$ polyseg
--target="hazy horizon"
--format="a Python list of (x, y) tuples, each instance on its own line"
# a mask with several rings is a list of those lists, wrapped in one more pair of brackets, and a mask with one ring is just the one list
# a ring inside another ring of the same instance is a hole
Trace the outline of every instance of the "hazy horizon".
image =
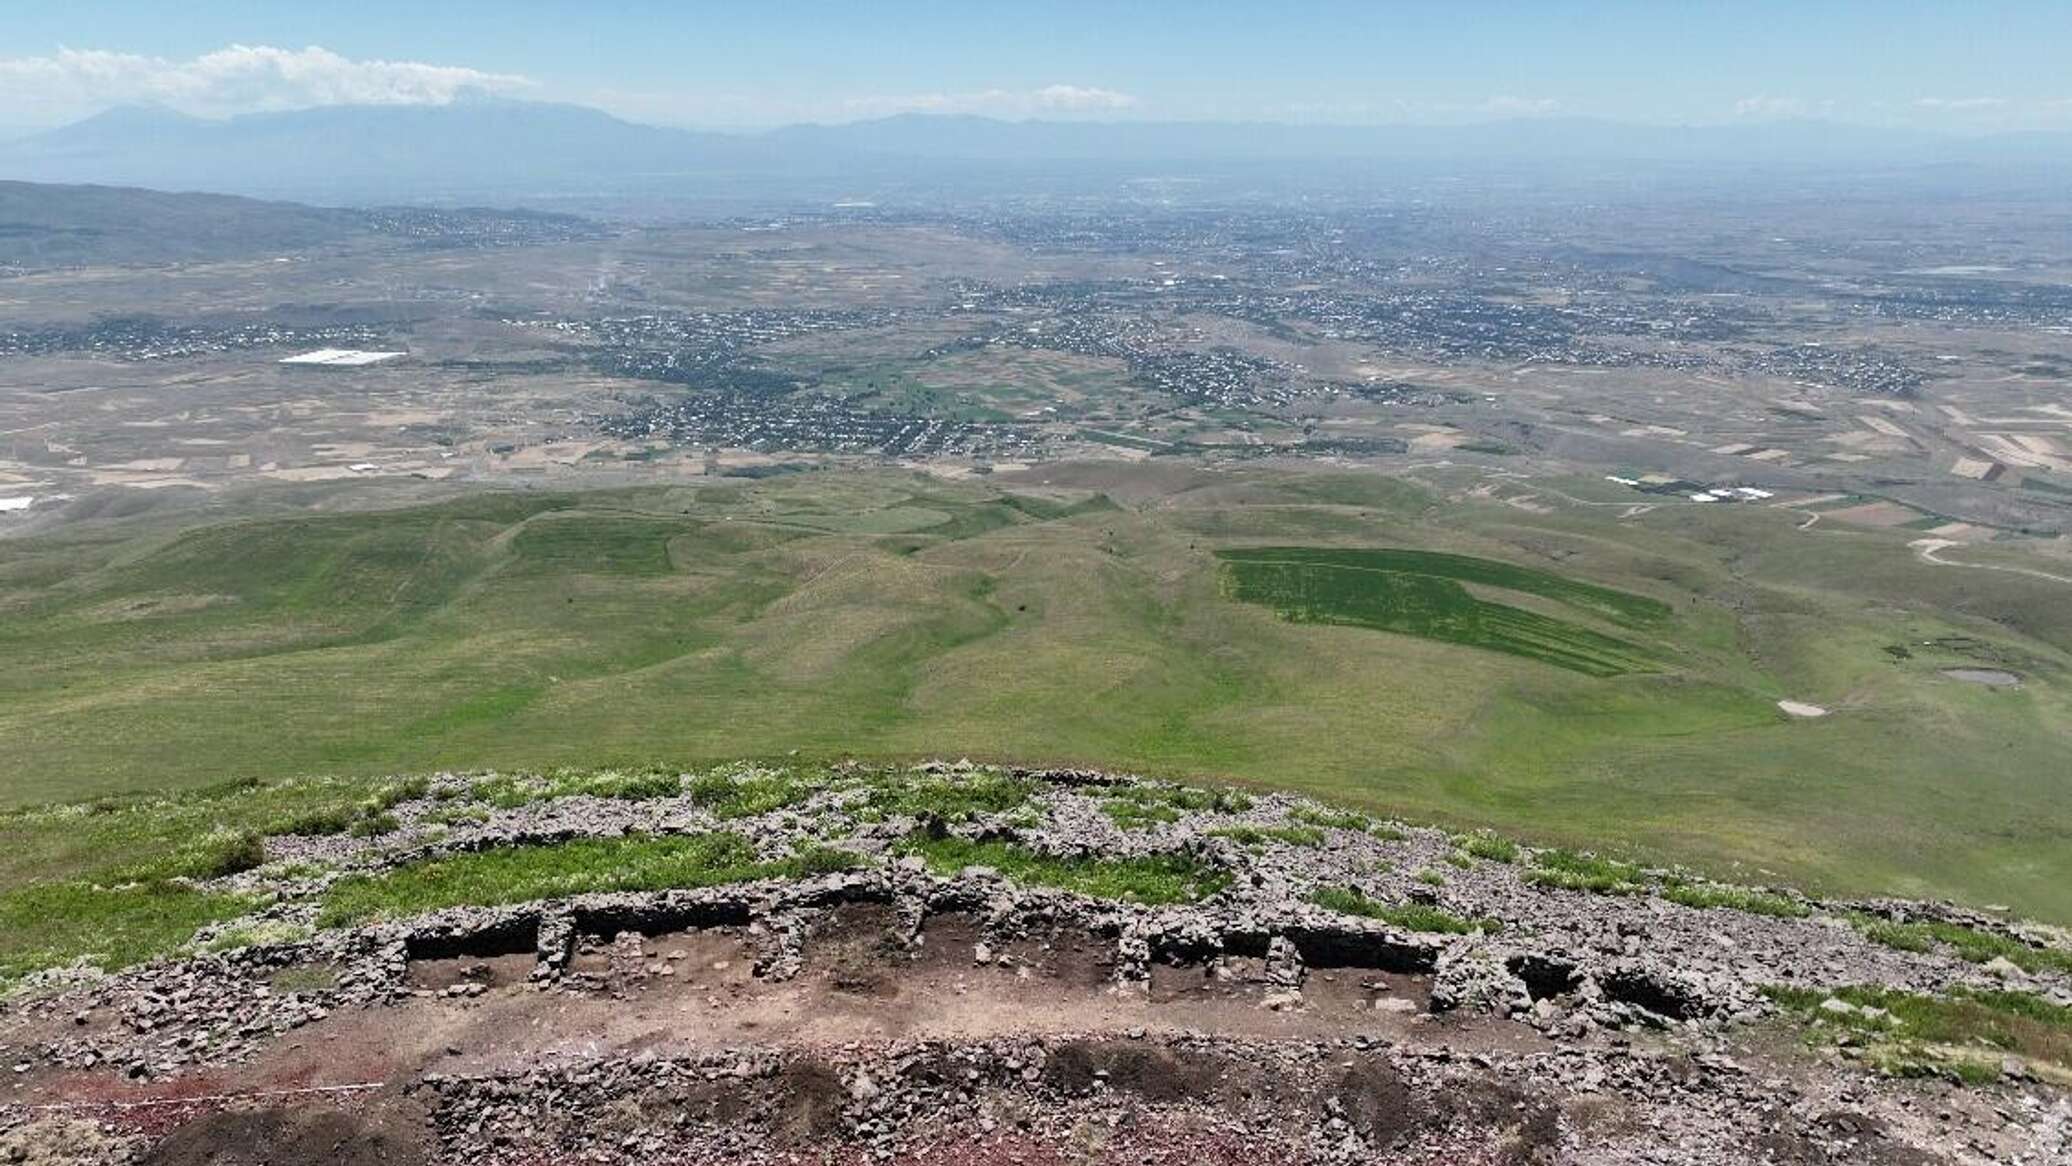
[(1145, 5), (1118, 12), (1076, 2), (979, 11), (911, 0), (859, 12), (817, 3), (734, 9), (458, 3), (425, 8), (374, 0), (345, 12), (251, 7), (219, 0), (184, 7), (176, 20), (155, 6), (117, 2), (80, 9), (14, 12), (0, 36), (0, 102), (8, 128), (22, 133), (64, 125), (113, 107), (150, 102), (204, 117), (349, 104), (444, 104), (466, 90), (595, 107), (636, 123), (733, 131), (869, 120), (899, 113), (973, 114), (1016, 120), (1442, 125), (1524, 118), (1580, 118), (1649, 125), (1754, 125), (1801, 119), (1968, 134), (2072, 128), (2072, 94), (2054, 57), (2072, 38), (2072, 9), (2050, 5), (1722, 4), (1659, 6), (1604, 1), (1564, 6), (1307, 3), (1276, 8), (1270, 15), (1232, 5)]

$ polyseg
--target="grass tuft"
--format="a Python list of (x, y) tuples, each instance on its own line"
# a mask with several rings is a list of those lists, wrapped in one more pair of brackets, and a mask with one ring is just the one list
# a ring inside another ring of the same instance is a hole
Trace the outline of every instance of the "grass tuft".
[(310, 937), (312, 929), (306, 925), (282, 920), (269, 920), (228, 928), (220, 932), (202, 948), (207, 952), (218, 953), (261, 945), (280, 945), (300, 942)]
[(1662, 898), (1689, 907), (1703, 909), (1725, 908), (1752, 914), (1781, 918), (1802, 918), (1811, 914), (1811, 908), (1794, 898), (1750, 887), (1718, 883), (1696, 883), (1677, 880), (1667, 884), (1662, 891)]
[(383, 812), (361, 815), (354, 819), (347, 831), (350, 836), (360, 838), (368, 838), (393, 833), (401, 826), (394, 814)]
[(1632, 864), (1591, 854), (1552, 849), (1535, 852), (1533, 869), (1524, 876), (1527, 882), (1538, 885), (1603, 894), (1624, 895), (1639, 894), (1647, 889), (1639, 867)]
[(708, 773), (691, 779), (688, 792), (693, 802), (720, 818), (729, 820), (755, 816), (790, 807), (806, 800), (814, 791), (814, 785), (786, 771), (739, 770)]
[(1148, 807), (1162, 807), (1180, 813), (1240, 813), (1250, 810), (1255, 804), (1250, 796), (1240, 791), (1227, 789), (1213, 790), (1167, 784), (1141, 783), (1111, 787), (1105, 792), (1107, 799), (1125, 801)]
[(1356, 812), (1299, 806), (1289, 812), (1290, 819), (1296, 823), (1327, 829), (1340, 829), (1363, 832), (1380, 829), (1367, 816)]
[(1388, 904), (1379, 902), (1352, 888), (1325, 887), (1310, 894), (1310, 901), (1329, 910), (1344, 914), (1377, 919), (1413, 931), (1442, 934), (1466, 934), (1478, 931), (1494, 933), (1503, 929), (1502, 921), (1492, 918), (1466, 919), (1439, 908), (1423, 904)]
[(264, 836), (258, 831), (249, 829), (239, 830), (220, 829), (211, 833), (202, 840), (194, 866), (197, 874), (205, 878), (223, 877), (259, 868), (267, 860)]
[(1997, 1079), (1999, 1057), (2009, 1054), (2072, 1069), (2072, 1009), (2027, 992), (1956, 989), (1947, 995), (1935, 996), (1873, 986), (1851, 986), (1828, 991), (1774, 985), (1764, 990), (1767, 997), (1809, 1027), (1809, 1034), (1818, 1039), (1846, 1034), (1869, 1046), (1866, 1061), (1886, 1073), (1901, 1076), (1937, 1075), (1972, 1083)]
[(469, 791), (474, 798), (506, 810), (537, 802), (580, 796), (636, 801), (677, 796), (684, 792), (683, 780), (675, 770), (664, 766), (630, 769), (596, 769), (562, 768), (538, 775), (502, 774), (477, 780)]
[(1127, 830), (1145, 829), (1155, 825), (1175, 822), (1182, 816), (1180, 811), (1170, 806), (1158, 804), (1151, 804), (1119, 798), (1109, 798), (1101, 803), (1102, 812), (1112, 820), (1119, 828)]
[(918, 831), (900, 844), (899, 853), (921, 856), (937, 873), (950, 874), (972, 866), (989, 867), (1014, 881), (1053, 887), (1093, 897), (1158, 905), (1199, 901), (1225, 888), (1231, 876), (1188, 855), (1166, 854), (1124, 858), (1064, 858), (999, 841), (976, 842), (950, 835), (933, 837)]
[(981, 815), (1007, 813), (1023, 807), (1035, 790), (1033, 783), (996, 772), (981, 770), (962, 775), (894, 774), (875, 779), (864, 805), (867, 816), (876, 818), (932, 816), (947, 822), (963, 821)]
[(2072, 951), (2032, 946), (2015, 938), (1955, 924), (1932, 920), (1899, 922), (1865, 914), (1851, 915), (1851, 922), (1868, 939), (1892, 948), (1916, 953), (1930, 951), (1938, 944), (1948, 946), (1958, 957), (1973, 963), (1986, 963), (1996, 958), (2004, 958), (2027, 972), (2055, 971), (2072, 973)]
[(759, 861), (753, 846), (737, 834), (717, 832), (690, 836), (630, 836), (608, 839), (582, 839), (557, 844), (505, 847), (423, 861), (376, 874), (342, 879), (330, 888), (319, 916), (319, 926), (334, 927), (410, 916), (450, 906), (508, 904), (610, 891), (651, 891), (709, 886), (767, 878), (794, 877), (852, 866), (855, 858), (841, 859), (817, 849), (781, 861)]
[(1509, 863), (1515, 862), (1519, 851), (1518, 845), (1510, 839), (1486, 830), (1472, 833), (1456, 840), (1463, 851), (1474, 857), (1496, 862)]

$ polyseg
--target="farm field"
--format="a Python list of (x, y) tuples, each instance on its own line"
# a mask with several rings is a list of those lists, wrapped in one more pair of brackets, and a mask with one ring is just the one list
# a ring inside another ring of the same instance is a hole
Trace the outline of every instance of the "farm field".
[[(210, 509), (84, 519), (8, 543), (0, 564), (1, 797), (13, 805), (287, 777), (784, 757), (948, 757), (1103, 766), (1301, 790), (1376, 812), (1700, 867), (1742, 881), (1783, 878), (1825, 891), (1947, 896), (2072, 920), (2072, 798), (2064, 797), (2072, 607), (2048, 580), (1924, 564), (1905, 547), (1912, 532), (1797, 526), (1801, 516), (1755, 506), (1631, 514), (1573, 505), (1535, 514), (1474, 498), (1466, 479), (1109, 465), (1059, 465), (954, 482), (906, 472), (818, 473), (605, 491), (462, 491), (406, 505), (353, 486), (234, 496)], [(47, 858), (49, 817), (0, 818), (0, 841)], [(1942, 672), (1982, 664), (2017, 675), (2016, 686), (1969, 685)], [(1777, 701), (1818, 703), (1832, 715), (1795, 721)], [(1311, 616), (1282, 618), (1292, 592)]]
[(1658, 601), (1574, 583), (1551, 574), (1464, 556), (1409, 551), (1271, 547), (1218, 551), (1227, 566), (1233, 598), (1270, 606), (1290, 620), (1367, 627), (1511, 653), (1598, 677), (1648, 670), (1646, 649), (1561, 619), (1475, 597), (1462, 583), (1466, 581), (1602, 607), (1618, 614), (1624, 623), (1660, 619), (1669, 609)]

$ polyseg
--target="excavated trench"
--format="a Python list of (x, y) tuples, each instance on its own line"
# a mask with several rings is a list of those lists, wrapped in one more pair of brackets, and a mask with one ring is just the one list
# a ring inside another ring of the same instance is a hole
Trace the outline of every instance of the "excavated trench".
[(533, 953), (537, 952), (541, 923), (538, 915), (522, 915), (477, 928), (412, 934), (405, 939), (406, 958), (412, 962), (462, 959), (484, 959)]
[(1398, 942), (1382, 934), (1357, 930), (1309, 927), (1288, 930), (1285, 934), (1310, 969), (1361, 968), (1403, 974), (1430, 974), (1436, 969), (1440, 948), (1427, 944)]
[[(411, 935), (405, 942), (410, 987), (463, 991), (543, 980), (582, 994), (622, 996), (669, 988), (725, 989), (732, 1003), (757, 998), (792, 980), (851, 1000), (914, 1003), (958, 977), (983, 972), (1005, 1006), (1022, 980), (1077, 1000), (1129, 983), (1141, 984), (1148, 1004), (1164, 1008), (1216, 1010), (1268, 1001), (1275, 992), (1299, 991), (1312, 1009), (1349, 1018), (1366, 1011), (1426, 1011), (1443, 946), (1367, 927), (1335, 927), (1314, 922), (1284, 929), (1152, 929), (1129, 956), (1131, 940), (1111, 917), (1073, 918), (1064, 912), (1001, 919), (951, 896), (923, 900), (866, 888), (843, 888), (765, 910), (735, 898), (592, 903), (565, 912), (519, 913), (467, 932), (452, 928)], [(1705, 1004), (1673, 985), (1638, 973), (1618, 973), (1601, 979), (1606, 996), (1664, 1018), (1685, 1019), (1704, 1014)], [(1575, 961), (1554, 952), (1514, 955), (1505, 964), (1535, 1000), (1566, 996), (1583, 986), (1585, 974)], [(1294, 970), (1275, 962), (1293, 956)]]
[(1513, 957), (1507, 961), (1507, 968), (1524, 983), (1532, 1000), (1552, 999), (1570, 994), (1582, 986), (1583, 975), (1573, 961), (1547, 954), (1528, 954)]
[(1654, 976), (1632, 971), (1615, 971), (1599, 976), (1599, 983), (1607, 999), (1631, 1005), (1654, 1015), (1672, 1020), (1689, 1020), (1704, 1015), (1708, 1010), (1704, 1002), (1678, 986)]
[(690, 904), (666, 904), (653, 906), (617, 905), (579, 910), (573, 914), (573, 928), (578, 934), (609, 939), (626, 932), (652, 937), (711, 928), (747, 926), (751, 921), (751, 909), (745, 901), (722, 901)]

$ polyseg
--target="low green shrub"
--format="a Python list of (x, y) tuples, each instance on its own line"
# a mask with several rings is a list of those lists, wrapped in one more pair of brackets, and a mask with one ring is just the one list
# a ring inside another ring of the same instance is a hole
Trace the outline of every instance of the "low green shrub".
[(1365, 832), (1375, 828), (1375, 824), (1365, 815), (1349, 811), (1341, 811), (1318, 807), (1300, 806), (1290, 811), (1289, 818), (1299, 824), (1328, 829), (1343, 829), (1358, 832)]
[(1387, 904), (1372, 899), (1355, 889), (1326, 886), (1310, 894), (1310, 902), (1339, 913), (1377, 919), (1414, 931), (1443, 934), (1467, 934), (1478, 930), (1493, 933), (1502, 930), (1502, 922), (1493, 918), (1467, 919), (1430, 905), (1413, 903)]
[(1155, 905), (1199, 901), (1219, 891), (1229, 883), (1229, 874), (1181, 853), (1122, 858), (1057, 857), (1002, 841), (977, 842), (950, 835), (934, 836), (918, 831), (900, 844), (899, 853), (921, 856), (936, 871), (949, 875), (970, 866), (990, 867), (1011, 880), (1055, 887), (1094, 897), (1138, 902)]
[(819, 848), (776, 862), (760, 860), (749, 841), (729, 832), (681, 836), (631, 835), (609, 839), (587, 838), (554, 844), (502, 847), (426, 860), (374, 874), (340, 879), (327, 892), (319, 917), (319, 926), (332, 927), (383, 918), (401, 918), (451, 906), (505, 904), (607, 891), (646, 891), (699, 887), (766, 878), (791, 877), (845, 867), (854, 857), (836, 858)]
[(1661, 897), (1684, 906), (1702, 909), (1726, 908), (1752, 914), (1781, 918), (1802, 918), (1811, 914), (1811, 909), (1803, 903), (1790, 897), (1748, 887), (1716, 883), (1694, 883), (1677, 880), (1665, 885)]
[(899, 816), (932, 817), (948, 822), (960, 822), (980, 815), (1009, 813), (1022, 807), (1036, 790), (1033, 782), (988, 770), (978, 770), (965, 774), (899, 774), (882, 776), (872, 783), (863, 806), (869, 816), (881, 819)]
[(1949, 947), (1958, 957), (1973, 963), (1987, 963), (1996, 958), (2004, 958), (2026, 972), (2055, 971), (2072, 973), (2072, 951), (2034, 946), (2012, 937), (1951, 923), (1931, 920), (1900, 922), (1864, 914), (1851, 915), (1851, 922), (1866, 938), (1883, 945), (1911, 952), (1927, 952), (1939, 944)]
[(1533, 868), (1525, 876), (1527, 882), (1539, 885), (1604, 894), (1626, 895), (1643, 893), (1647, 888), (1641, 870), (1636, 865), (1590, 854), (1553, 849), (1535, 852)]
[(1144, 829), (1155, 825), (1176, 822), (1181, 816), (1181, 812), (1171, 806), (1110, 798), (1101, 803), (1102, 812), (1119, 827), (1126, 830)]
[(2008, 1053), (2072, 1070), (2072, 1009), (2030, 992), (1957, 989), (1940, 996), (1872, 986), (1850, 986), (1827, 990), (1772, 985), (1763, 992), (1785, 1012), (1808, 1026), (1809, 1036), (1828, 1041), (1843, 1033), (1868, 1046), (1867, 1062), (1885, 1072), (1900, 1076), (1937, 1075), (1972, 1083), (1997, 1079), (1999, 1059)]
[(1518, 856), (1519, 848), (1514, 841), (1489, 831), (1478, 831), (1456, 840), (1463, 851), (1474, 857), (1502, 863), (1513, 863)]
[(196, 872), (203, 878), (217, 878), (256, 869), (267, 861), (264, 835), (255, 830), (215, 830), (202, 839)]

